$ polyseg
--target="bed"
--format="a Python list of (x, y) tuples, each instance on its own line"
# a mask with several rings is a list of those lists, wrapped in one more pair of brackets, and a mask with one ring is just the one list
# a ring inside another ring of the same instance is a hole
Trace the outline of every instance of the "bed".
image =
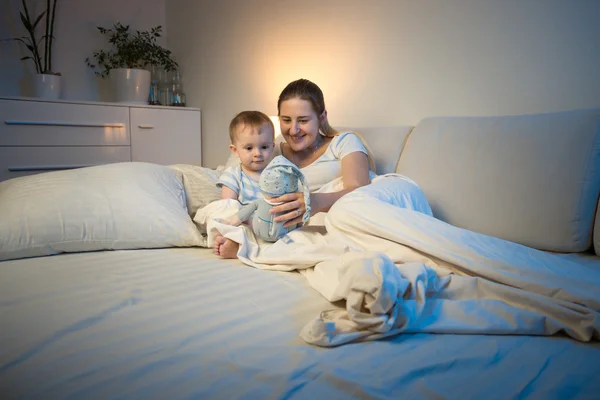
[[(300, 269), (281, 260), (261, 269), (268, 252), (253, 254), (249, 245), (248, 259), (258, 265), (216, 258), (206, 246), (209, 234), (194, 216), (213, 202), (215, 193), (208, 190), (218, 171), (189, 166), (166, 167), (140, 163), (126, 163), (39, 175), (0, 185), (0, 255), (0, 387), (2, 398), (28, 399), (233, 398), (424, 398), (487, 398), (594, 399), (600, 394), (598, 324), (600, 258), (594, 254), (593, 233), (599, 182), (595, 174), (579, 181), (596, 183), (577, 193), (579, 205), (596, 196), (592, 206), (576, 208), (590, 226), (574, 228), (589, 231), (584, 243), (570, 230), (571, 242), (555, 235), (513, 238), (525, 229), (499, 231), (492, 237), (485, 229), (497, 229), (497, 224), (468, 226), (471, 222), (452, 212), (453, 202), (437, 194), (426, 176), (418, 176), (436, 214), (444, 217), (446, 230), (431, 247), (448, 246), (448, 232), (460, 233), (462, 246), (459, 256), (474, 251), (491, 261), (487, 274), (502, 272), (507, 259), (513, 267), (526, 258), (543, 269), (513, 269), (512, 286), (502, 284), (503, 274), (486, 280), (524, 295), (524, 313), (513, 313), (508, 300), (490, 303), (502, 322), (468, 325), (482, 315), (484, 302), (477, 301), (460, 308), (461, 314), (448, 314), (441, 333), (425, 332), (424, 326), (436, 327), (436, 313), (421, 313), (429, 322), (404, 331), (371, 332), (366, 336), (328, 336), (318, 345), (307, 340), (307, 327), (322, 324), (327, 315), (344, 325), (351, 310), (337, 292), (319, 286), (308, 254)], [(411, 172), (408, 163), (431, 131), (439, 144), (455, 128), (462, 133), (466, 124), (485, 125), (481, 120), (434, 119), (413, 127), (360, 129), (378, 157), (378, 172)], [(420, 246), (437, 235), (424, 228), (442, 223), (404, 212), (404, 227), (392, 226), (392, 231), (414, 241), (365, 258), (366, 251), (332, 253), (327, 260), (380, 260), (371, 276), (383, 276), (400, 256), (424, 266), (447, 264), (434, 250)], [(552, 308), (531, 317), (536, 304), (566, 307), (586, 317), (561, 320)], [(489, 242), (476, 242), (483, 234), (515, 253), (489, 247)], [(451, 327), (476, 326), (481, 332), (453, 332)], [(576, 120), (596, 120), (595, 112), (588, 112)], [(520, 283), (535, 275), (538, 279), (519, 289)], [(567, 252), (555, 245), (584, 247)], [(361, 205), (348, 203), (337, 215)], [(451, 278), (456, 279), (470, 276), (455, 270)], [(598, 162), (597, 152), (591, 152), (592, 165)], [(579, 130), (589, 131), (589, 126), (578, 122)], [(573, 127), (572, 116), (560, 116)], [(43, 201), (30, 195), (43, 192)], [(587, 136), (596, 144), (596, 132)], [(449, 160), (440, 160), (447, 172)], [(489, 121), (499, 131), (497, 120)], [(457, 191), (462, 182), (452, 182)], [(408, 287), (419, 287), (416, 279)], [(589, 163), (582, 169), (589, 175)], [(555, 116), (535, 116), (538, 120)]]

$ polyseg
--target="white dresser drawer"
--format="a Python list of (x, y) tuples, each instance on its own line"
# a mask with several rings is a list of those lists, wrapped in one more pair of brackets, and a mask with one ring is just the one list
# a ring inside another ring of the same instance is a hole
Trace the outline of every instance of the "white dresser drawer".
[(201, 165), (201, 110), (179, 109), (157, 109), (137, 107), (132, 107), (130, 111), (131, 121), (131, 135), (132, 161), (142, 161), (165, 165), (176, 164), (186, 164)]
[(87, 147), (0, 147), (0, 181), (15, 178), (21, 176), (45, 172), (118, 162), (131, 162), (130, 146), (89, 146)]
[(0, 146), (43, 146), (47, 145), (58, 146), (101, 146), (130, 145), (129, 130), (129, 107), (34, 101), (6, 100), (0, 100)]

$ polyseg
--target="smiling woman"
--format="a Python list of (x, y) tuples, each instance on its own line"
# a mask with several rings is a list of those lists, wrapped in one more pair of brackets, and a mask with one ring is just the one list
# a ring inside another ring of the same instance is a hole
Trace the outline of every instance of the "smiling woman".
[[(368, 184), (374, 176), (373, 159), (368, 149), (359, 137), (352, 132), (340, 133), (329, 125), (323, 92), (315, 83), (305, 79), (299, 79), (288, 84), (281, 93), (278, 100), (278, 108), (281, 132), (285, 142), (276, 150), (301, 168), (312, 192), (322, 189), (324, 185), (333, 181), (337, 178), (341, 178), (341, 187), (327, 193), (315, 193), (311, 194), (312, 213), (326, 212), (339, 198), (357, 188)], [(278, 222), (284, 221), (291, 225), (301, 222), (295, 210), (304, 208), (302, 197), (298, 194), (289, 194), (278, 199), (286, 204), (275, 208), (274, 212), (289, 211), (278, 218)]]

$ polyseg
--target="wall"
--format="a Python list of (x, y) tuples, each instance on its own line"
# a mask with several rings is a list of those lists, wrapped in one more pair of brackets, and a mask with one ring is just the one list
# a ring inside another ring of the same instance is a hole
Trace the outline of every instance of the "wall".
[(301, 77), (311, 79), (324, 90), (331, 124), (349, 126), (415, 124), (423, 117), (434, 115), (493, 115), (540, 112), (600, 106), (600, 0), (582, 0), (292, 0), (167, 0), (168, 44), (180, 62), (189, 105), (203, 108), (203, 143), (205, 166), (216, 167), (228, 154), (227, 126), (232, 116), (243, 109), (258, 109), (275, 116), (277, 95), (288, 82)]
[[(58, 0), (55, 23), (55, 40), (53, 50), (53, 69), (63, 74), (63, 86), (62, 97), (66, 99), (99, 101), (111, 101), (107, 86), (107, 81), (96, 77), (93, 72), (85, 63), (85, 58), (92, 55), (95, 50), (108, 48), (104, 38), (96, 31), (96, 26), (111, 27), (117, 20), (124, 24), (130, 24), (133, 29), (147, 30), (156, 25), (162, 25), (165, 37), (161, 38), (161, 43), (166, 45), (166, 0)], [(0, 42), (0, 95), (11, 96), (30, 96), (32, 92), (30, 79), (35, 70), (31, 61), (18, 61), (29, 52), (15, 42)], [(25, 35), (18, 16), (18, 11), (21, 7), (21, 0), (0, 0), (0, 38), (19, 37)], [(46, 0), (27, 0), (28, 5), (37, 9), (36, 16), (45, 6)]]

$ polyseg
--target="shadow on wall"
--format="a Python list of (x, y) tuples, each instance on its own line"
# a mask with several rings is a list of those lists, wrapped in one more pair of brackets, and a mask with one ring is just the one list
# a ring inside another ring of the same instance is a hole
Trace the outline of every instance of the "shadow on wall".
[(22, 25), (20, 21), (18, 12), (15, 12), (15, 0), (5, 0), (0, 15), (0, 56), (0, 95), (15, 96), (27, 96), (33, 93), (32, 77), (35, 72), (33, 65), (27, 65), (28, 63), (19, 59), (29, 55), (24, 46), (20, 46), (18, 42), (10, 39), (23, 36)]

